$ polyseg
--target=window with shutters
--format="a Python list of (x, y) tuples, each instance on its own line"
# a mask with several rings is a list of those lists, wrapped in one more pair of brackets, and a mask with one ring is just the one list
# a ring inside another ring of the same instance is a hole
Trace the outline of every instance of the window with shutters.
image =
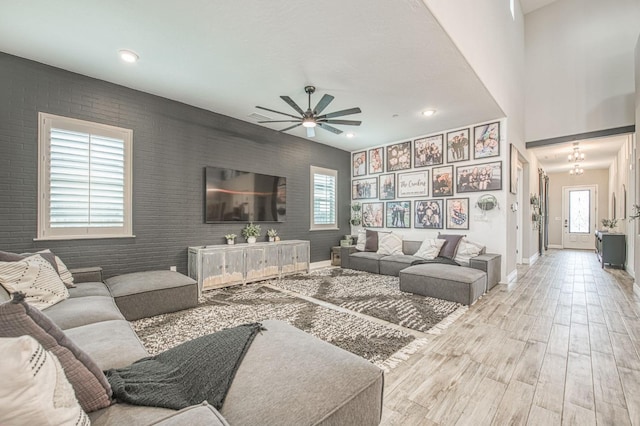
[(131, 189), (132, 130), (42, 113), (39, 113), (39, 166), (38, 239), (64, 239), (132, 237)]
[(312, 213), (311, 218), (311, 230), (338, 229), (337, 218), (337, 171), (313, 166), (311, 166), (311, 209)]

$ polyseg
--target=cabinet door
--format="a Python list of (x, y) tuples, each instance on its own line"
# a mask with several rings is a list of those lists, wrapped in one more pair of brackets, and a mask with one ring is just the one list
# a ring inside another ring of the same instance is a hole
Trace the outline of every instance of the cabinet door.
[(279, 250), (278, 245), (275, 244), (271, 245), (265, 246), (264, 250), (263, 277), (268, 278), (277, 277), (280, 272), (279, 254)]
[(261, 279), (264, 275), (264, 271), (265, 249), (252, 247), (246, 249), (245, 267), (246, 277), (247, 282), (253, 281)]
[(245, 254), (243, 249), (236, 249), (234, 250), (226, 250), (225, 255), (224, 276), (225, 284), (228, 285), (240, 283), (244, 282), (244, 272), (245, 268), (244, 259)]
[(301, 244), (296, 244), (295, 249), (295, 272), (308, 272), (309, 268), (309, 247), (307, 243), (299, 243)]
[(202, 260), (202, 269), (201, 273), (202, 283), (202, 289), (208, 289), (222, 287), (225, 285), (224, 271), (225, 257), (225, 252), (221, 250), (213, 250), (211, 251), (205, 251), (201, 252)]
[(296, 259), (295, 261), (296, 254), (295, 245), (291, 244), (283, 244), (279, 246), (280, 250), (281, 272), (282, 275), (290, 274), (295, 272), (296, 264)]

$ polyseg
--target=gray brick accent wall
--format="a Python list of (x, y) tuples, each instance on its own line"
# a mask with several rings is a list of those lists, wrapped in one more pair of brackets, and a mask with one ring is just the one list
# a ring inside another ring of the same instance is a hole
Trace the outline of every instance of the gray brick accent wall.
[[(19, 252), (50, 248), (71, 267), (102, 266), (106, 277), (124, 273), (156, 269), (166, 269), (175, 264), (180, 272), (187, 273), (187, 246), (225, 243), (222, 235), (233, 232), (239, 235), (243, 223), (204, 224), (204, 166), (219, 166), (287, 177), (287, 219), (285, 223), (263, 224), (263, 229), (275, 227), (283, 239), (311, 240), (311, 262), (329, 260), (331, 246), (337, 245), (342, 235), (349, 233), (350, 173), (350, 153), (174, 101), (6, 54), (0, 52), (0, 250)], [(133, 129), (133, 228), (136, 238), (126, 239), (35, 241), (37, 220), (37, 112), (44, 112)], [(309, 231), (310, 199), (309, 165), (338, 169), (339, 176), (339, 231)]]

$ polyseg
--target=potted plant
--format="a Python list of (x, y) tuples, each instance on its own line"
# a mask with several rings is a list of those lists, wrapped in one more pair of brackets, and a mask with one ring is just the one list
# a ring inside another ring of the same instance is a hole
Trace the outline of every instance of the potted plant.
[(277, 236), (277, 230), (276, 230), (272, 228), (267, 231), (267, 234), (269, 242), (274, 242)]
[(253, 222), (249, 222), (242, 230), (242, 236), (246, 239), (249, 244), (252, 244), (256, 242), (256, 238), (260, 236), (260, 234), (261, 230), (260, 225), (253, 224)]
[(606, 231), (610, 231), (616, 227), (618, 220), (619, 219), (605, 219), (607, 218), (601, 220), (601, 222)]
[(237, 236), (237, 235), (232, 233), (230, 234), (226, 234), (225, 237), (227, 241), (227, 244), (231, 244), (230, 245), (235, 243), (235, 239)]

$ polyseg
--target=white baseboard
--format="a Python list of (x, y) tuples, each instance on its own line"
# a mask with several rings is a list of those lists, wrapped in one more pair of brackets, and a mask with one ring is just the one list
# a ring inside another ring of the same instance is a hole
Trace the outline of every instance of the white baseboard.
[(323, 269), (321, 268), (331, 267), (331, 260), (328, 260), (324, 261), (314, 262), (310, 263), (310, 269), (312, 270)]
[(563, 249), (563, 246), (561, 245), (553, 244), (549, 244), (548, 247), (550, 249)]
[(511, 283), (513, 281), (517, 278), (517, 269), (514, 269), (507, 277), (507, 283)]
[(528, 263), (529, 265), (533, 265), (539, 258), (539, 254), (540, 253), (536, 252), (528, 259)]

